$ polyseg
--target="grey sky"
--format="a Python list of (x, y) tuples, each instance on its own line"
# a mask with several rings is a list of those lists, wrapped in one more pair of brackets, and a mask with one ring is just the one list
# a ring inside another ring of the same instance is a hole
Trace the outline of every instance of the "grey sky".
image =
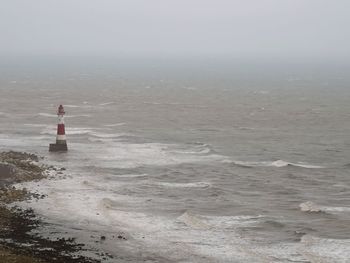
[(1, 0), (0, 13), (0, 55), (30, 55), (45, 54), (64, 55), (196, 55), (260, 56), (285, 57), (291, 56), (349, 57), (350, 49), (350, 1), (346, 0)]

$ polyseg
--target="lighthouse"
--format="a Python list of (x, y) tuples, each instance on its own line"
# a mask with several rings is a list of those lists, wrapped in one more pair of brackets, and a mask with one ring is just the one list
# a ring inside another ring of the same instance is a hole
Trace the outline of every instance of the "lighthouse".
[(62, 105), (60, 105), (57, 112), (58, 117), (57, 134), (56, 139), (56, 143), (54, 144), (50, 144), (49, 147), (49, 151), (52, 152), (65, 152), (68, 150), (66, 140), (65, 130), (64, 117), (65, 113), (64, 109)]

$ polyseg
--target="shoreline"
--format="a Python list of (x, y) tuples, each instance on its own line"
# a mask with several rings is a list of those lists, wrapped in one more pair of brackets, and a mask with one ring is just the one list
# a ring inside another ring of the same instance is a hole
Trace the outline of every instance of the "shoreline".
[(45, 178), (47, 171), (58, 171), (54, 166), (46, 166), (40, 163), (40, 158), (36, 155), (28, 153), (10, 151), (8, 152), (0, 152), (0, 254), (1, 262), (8, 263), (16, 262), (27, 263), (47, 263), (51, 262), (66, 263), (97, 263), (101, 261), (83, 256), (81, 252), (87, 251), (82, 244), (76, 243), (74, 238), (58, 238), (55, 240), (48, 239), (36, 234), (30, 234), (36, 229), (44, 224), (37, 217), (31, 209), (24, 210), (17, 207), (8, 207), (14, 202), (28, 200), (33, 198), (40, 199), (46, 196), (31, 193), (24, 189), (16, 189), (12, 184), (28, 181), (39, 180)]

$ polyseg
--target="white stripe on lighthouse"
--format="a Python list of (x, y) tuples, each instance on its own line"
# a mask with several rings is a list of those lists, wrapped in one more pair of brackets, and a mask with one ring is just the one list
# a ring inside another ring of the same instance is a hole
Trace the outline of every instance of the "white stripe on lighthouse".
[(56, 140), (63, 141), (67, 140), (66, 139), (66, 135), (57, 135)]
[(58, 124), (64, 124), (64, 116), (62, 115), (58, 115)]

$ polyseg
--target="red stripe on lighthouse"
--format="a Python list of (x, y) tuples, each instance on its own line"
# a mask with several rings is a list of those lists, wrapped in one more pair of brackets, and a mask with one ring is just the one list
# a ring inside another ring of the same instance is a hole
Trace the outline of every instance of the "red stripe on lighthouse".
[(50, 144), (49, 149), (50, 152), (66, 152), (68, 149), (66, 141), (65, 128), (64, 121), (64, 117), (65, 113), (64, 109), (62, 105), (60, 105), (57, 112), (58, 118), (57, 130), (56, 143), (54, 144)]
[(58, 124), (57, 127), (57, 135), (65, 135), (65, 125), (63, 124)]

